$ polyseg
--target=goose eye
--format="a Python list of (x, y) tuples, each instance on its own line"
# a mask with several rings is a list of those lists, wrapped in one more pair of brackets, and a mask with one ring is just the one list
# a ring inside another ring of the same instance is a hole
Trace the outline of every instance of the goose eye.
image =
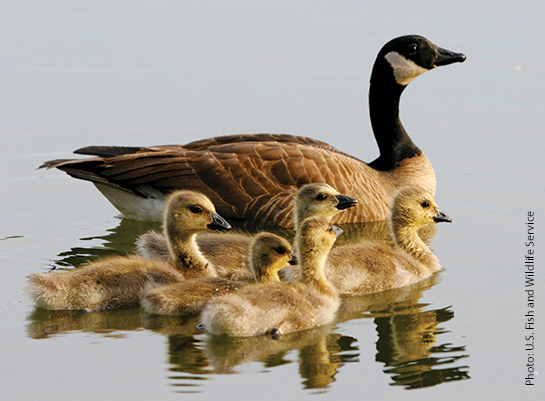
[(275, 252), (279, 254), (279, 255), (283, 255), (287, 253), (286, 249), (284, 247), (280, 246), (275, 248), (274, 247)]
[(328, 197), (325, 194), (321, 193), (316, 196), (316, 200), (321, 201), (325, 200)]
[(413, 55), (417, 53), (417, 44), (413, 43), (409, 45), (408, 49), (409, 55)]
[(422, 207), (424, 208), (428, 208), (430, 207), (430, 203), (427, 201), (423, 201), (421, 204)]
[(190, 209), (193, 213), (198, 214), (203, 212), (203, 209), (201, 207), (197, 206), (192, 206)]

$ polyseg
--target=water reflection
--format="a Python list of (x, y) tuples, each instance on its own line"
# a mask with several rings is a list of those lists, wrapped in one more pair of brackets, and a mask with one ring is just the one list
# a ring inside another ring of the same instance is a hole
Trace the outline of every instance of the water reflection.
[(129, 219), (121, 218), (117, 226), (106, 230), (108, 234), (101, 236), (97, 236), (80, 238), (81, 241), (101, 240), (103, 244), (99, 247), (86, 247), (80, 246), (74, 247), (67, 251), (58, 254), (56, 259), (53, 262), (54, 267), (77, 267), (94, 258), (115, 255), (121, 255), (135, 252), (135, 241), (138, 236), (151, 229), (161, 231), (161, 226), (159, 223), (145, 222)]
[[(80, 241), (88, 242), (94, 240), (98, 240), (102, 242), (101, 246), (76, 246), (67, 251), (59, 253), (52, 263), (54, 268), (77, 267), (94, 258), (115, 255), (121, 255), (135, 252), (135, 241), (138, 236), (150, 230), (162, 231), (161, 223), (136, 221), (131, 219), (121, 218), (117, 226), (106, 230), (107, 235), (80, 238)], [(374, 222), (340, 225), (344, 233), (338, 238), (335, 245), (338, 246), (356, 242), (362, 240), (391, 240), (390, 229), (387, 221)], [(427, 244), (435, 236), (437, 229), (435, 223), (419, 229), (419, 234)], [(293, 230), (271, 227), (266, 229), (292, 241), (294, 234)], [(235, 231), (241, 230), (234, 222)]]
[(59, 334), (73, 332), (89, 332), (105, 334), (109, 335), (117, 331), (129, 331), (136, 330), (142, 327), (141, 318), (141, 311), (137, 309), (113, 310), (96, 313), (84, 313), (77, 311), (52, 311), (39, 308), (35, 308), (33, 312), (26, 318), (29, 322), (26, 330), (29, 337), (36, 339), (44, 339)]
[(376, 328), (379, 336), (376, 346), (377, 352), (375, 360), (384, 364), (383, 371), (391, 376), (393, 381), (390, 385), (401, 386), (410, 389), (428, 387), (450, 381), (470, 379), (468, 365), (448, 366), (444, 367), (444, 365), (456, 364), (461, 359), (469, 357), (465, 352), (465, 346), (455, 346), (449, 343), (437, 344), (437, 335), (443, 333), (443, 329), (438, 325), (453, 318), (455, 313), (449, 308), (435, 310), (423, 311), (416, 313), (395, 313), (389, 317), (381, 317), (375, 318)]
[[(468, 357), (464, 346), (441, 342), (441, 335), (447, 332), (445, 328), (455, 315), (451, 307), (436, 309), (420, 302), (423, 292), (438, 283), (440, 275), (436, 275), (408, 287), (362, 296), (344, 298), (335, 324), (284, 336), (277, 340), (268, 337), (232, 338), (205, 335), (197, 329), (198, 317), (167, 317), (149, 316), (139, 309), (117, 310), (85, 314), (72, 311), (49, 311), (37, 308), (28, 317), (27, 332), (30, 338), (41, 339), (62, 333), (77, 332), (92, 332), (110, 336), (123, 336), (123, 331), (146, 329), (166, 336), (168, 347), (169, 379), (176, 392), (191, 393), (202, 391), (203, 381), (212, 379), (215, 374), (239, 373), (243, 365), (257, 363), (265, 369), (273, 369), (281, 365), (297, 363), (302, 388), (326, 391), (346, 364), (363, 362), (359, 351), (371, 349), (374, 345), (358, 343), (358, 338), (336, 332), (343, 329), (343, 322), (356, 319), (374, 319), (377, 335), (375, 361), (381, 363), (383, 372), (391, 377), (391, 385), (411, 389), (427, 387), (451, 381), (469, 379), (469, 366), (459, 364), (460, 360)], [(157, 224), (122, 219), (117, 227), (109, 230), (106, 236), (81, 239), (100, 239), (104, 241), (103, 247), (76, 247), (59, 255), (56, 265), (76, 267), (88, 259), (108, 254), (134, 252), (134, 238), (150, 229), (161, 229)], [(341, 244), (371, 238), (389, 240), (388, 225), (384, 222), (344, 226)], [(436, 233), (436, 225), (430, 225), (419, 233), (429, 243)], [(291, 232), (279, 232), (289, 237)]]

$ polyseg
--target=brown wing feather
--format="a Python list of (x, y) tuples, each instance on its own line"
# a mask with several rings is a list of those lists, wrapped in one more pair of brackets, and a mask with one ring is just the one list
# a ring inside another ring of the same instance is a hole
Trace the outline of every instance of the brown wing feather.
[[(327, 182), (341, 193), (354, 197), (360, 201), (357, 207), (349, 209), (337, 215), (334, 221), (340, 223), (381, 220), (387, 217), (390, 199), (395, 188), (402, 184), (414, 184), (431, 173), (433, 179), (428, 189), (433, 193), (435, 189), (433, 170), (424, 155), (405, 161), (395, 171), (381, 172), (373, 169), (369, 165), (322, 142), (308, 138), (286, 135), (268, 134), (254, 135), (248, 134), (214, 138), (193, 142), (185, 146), (171, 145), (136, 149), (128, 147), (128, 154), (119, 154), (121, 148), (110, 150), (106, 147), (90, 147), (87, 151), (94, 154), (115, 154), (110, 157), (98, 157), (76, 160), (59, 160), (47, 162), (42, 167), (57, 167), (75, 177), (105, 184), (141, 195), (139, 187), (145, 185), (166, 193), (182, 188), (201, 191), (211, 198), (219, 213), (227, 217), (247, 220), (249, 224), (291, 226), (291, 200), (296, 188), (311, 182)], [(402, 169), (410, 171), (405, 178)]]

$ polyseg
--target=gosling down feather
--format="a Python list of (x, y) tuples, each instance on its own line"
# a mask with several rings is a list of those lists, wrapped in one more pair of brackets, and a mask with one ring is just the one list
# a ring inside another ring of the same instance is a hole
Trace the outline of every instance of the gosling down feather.
[(248, 226), (267, 225), (289, 227), (293, 225), (291, 202), (297, 188), (307, 183), (326, 182), (341, 192), (366, 201), (362, 206), (348, 211), (333, 218), (334, 224), (382, 220), (388, 217), (390, 199), (396, 190), (403, 186), (418, 185), (434, 195), (436, 184), (435, 173), (427, 157), (412, 141), (399, 120), (399, 103), (401, 94), (410, 82), (419, 75), (436, 67), (464, 61), (466, 56), (440, 48), (422, 36), (410, 35), (391, 40), (379, 52), (371, 74), (369, 100), (370, 118), (380, 154), (373, 162), (366, 163), (321, 141), (305, 137), (281, 134), (248, 134), (224, 136), (201, 140), (184, 145), (140, 147), (92, 146), (79, 149), (74, 152), (95, 157), (80, 159), (67, 159), (47, 161), (40, 167), (57, 168), (76, 178), (93, 182), (115, 207), (128, 217), (143, 220), (160, 221), (165, 195), (177, 189), (197, 190), (207, 195), (223, 217), (244, 221)]
[(81, 267), (62, 273), (53, 272), (32, 274), (28, 276), (28, 290), (38, 306), (48, 309), (97, 311), (138, 306), (142, 297), (148, 290), (157, 286), (180, 281), (190, 278), (216, 275), (214, 268), (200, 253), (195, 244), (194, 238), (197, 232), (213, 229), (230, 229), (230, 225), (216, 213), (213, 205), (204, 195), (190, 191), (176, 191), (169, 196), (166, 203), (165, 221), (169, 250), (171, 257), (169, 262), (148, 260), (135, 256), (118, 256), (99, 259)]
[(212, 299), (202, 312), (200, 327), (211, 334), (244, 337), (268, 334), (275, 336), (327, 324), (333, 321), (340, 302), (336, 289), (327, 279), (324, 273), (324, 265), (327, 254), (335, 242), (336, 232), (327, 219), (320, 217), (311, 217), (302, 222), (296, 233), (296, 243), (301, 279), (296, 283), (260, 283), (245, 287), (235, 293)]
[[(224, 279), (217, 277), (205, 277), (183, 282), (170, 284), (151, 289), (144, 297), (141, 302), (142, 307), (149, 313), (163, 315), (186, 315), (199, 313), (212, 298), (236, 291), (249, 283)], [(287, 266), (297, 264), (297, 259), (288, 241), (272, 233), (260, 233), (253, 238), (250, 248), (250, 266), (254, 275), (255, 281), (264, 283), (280, 281), (278, 271)]]
[[(417, 282), (430, 276), (441, 269), (438, 259), (418, 235), (418, 229), (428, 224), (453, 221), (436, 204), (432, 195), (424, 189), (416, 187), (406, 187), (399, 190), (392, 202), (390, 221), (391, 232), (394, 240), (394, 244), (384, 241), (365, 241), (339, 246), (332, 249), (328, 256), (325, 269), (326, 276), (335, 286), (340, 294), (360, 295), (402, 287)], [(285, 277), (289, 280), (293, 281), (297, 279), (298, 270), (288, 267)]]
[[(248, 263), (248, 258), (252, 234), (216, 233), (201, 233), (196, 236), (197, 245), (204, 257), (214, 265), (218, 276), (225, 279), (253, 281), (254, 277), (252, 270)], [(306, 218), (316, 216), (330, 218), (342, 211), (356, 206), (357, 200), (353, 198), (340, 194), (333, 188), (327, 184), (321, 183), (314, 183), (305, 185), (298, 189), (293, 200), (295, 227)], [(169, 251), (166, 237), (154, 231), (150, 231), (137, 238), (137, 252), (147, 259), (170, 261), (172, 257)]]

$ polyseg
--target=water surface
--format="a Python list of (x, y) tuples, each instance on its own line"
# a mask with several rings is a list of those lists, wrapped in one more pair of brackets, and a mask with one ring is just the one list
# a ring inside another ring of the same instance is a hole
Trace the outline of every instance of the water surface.
[[(526, 213), (536, 212), (538, 262), (544, 197), (543, 130), (545, 54), (542, 4), (514, 2), (363, 2), (152, 2), (118, 0), (106, 2), (5, 2), (0, 9), (0, 109), (1, 167), (0, 298), (2, 399), (31, 400), (90, 399), (237, 399), (241, 396), (293, 400), (305, 395), (329, 398), (481, 400), (537, 399), (539, 386), (526, 387), (525, 314), (527, 310), (523, 267)], [(36, 310), (23, 289), (28, 273), (74, 267), (93, 257), (132, 251), (135, 236), (158, 226), (122, 219), (91, 184), (72, 179), (58, 171), (34, 170), (45, 160), (68, 157), (73, 149), (88, 145), (146, 145), (180, 143), (217, 135), (248, 132), (282, 132), (315, 137), (369, 162), (378, 155), (367, 115), (367, 90), (372, 63), (380, 47), (393, 37), (418, 32), (443, 47), (467, 54), (467, 62), (437, 69), (416, 79), (402, 96), (401, 117), (407, 131), (432, 161), (438, 178), (437, 201), (455, 222), (439, 226), (431, 245), (446, 269), (418, 285), (374, 295), (346, 299), (336, 324), (274, 340), (267, 338), (220, 340), (195, 330), (196, 320), (150, 317), (138, 309), (85, 314)], [(535, 351), (539, 369), (545, 359), (542, 346)], [(539, 344), (545, 332), (542, 321), (535, 326)], [(536, 289), (544, 288), (539, 275)]]

